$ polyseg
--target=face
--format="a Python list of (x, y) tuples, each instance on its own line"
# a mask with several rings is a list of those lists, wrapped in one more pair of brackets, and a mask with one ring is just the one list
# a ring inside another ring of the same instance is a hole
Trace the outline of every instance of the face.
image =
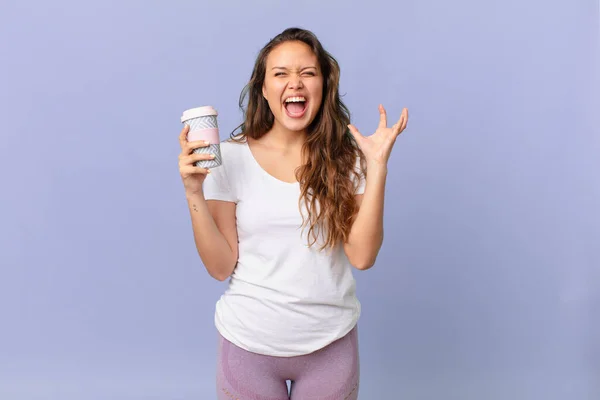
[(275, 118), (275, 128), (283, 128), (290, 131), (299, 132), (304, 131), (316, 117), (322, 102), (323, 90), (323, 79), (316, 55), (312, 51), (310, 47), (302, 42), (295, 41), (283, 43), (274, 48), (267, 57), (265, 79), (263, 87), (263, 95), (267, 100), (270, 108)]

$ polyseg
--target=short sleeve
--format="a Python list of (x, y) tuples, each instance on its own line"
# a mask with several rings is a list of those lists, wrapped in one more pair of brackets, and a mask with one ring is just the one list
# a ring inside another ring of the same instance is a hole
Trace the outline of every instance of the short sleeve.
[(207, 200), (219, 200), (223, 201), (236, 202), (237, 199), (235, 194), (233, 182), (229, 178), (225, 165), (221, 165), (221, 166), (210, 169), (210, 173), (207, 175), (203, 184), (203, 188), (204, 198)]
[(354, 176), (353, 175), (353, 180), (356, 188), (355, 193), (356, 195), (360, 194), (364, 194), (366, 183), (365, 175), (362, 170), (360, 164), (360, 157), (357, 157), (357, 160), (355, 164), (355, 170), (358, 174), (358, 177)]

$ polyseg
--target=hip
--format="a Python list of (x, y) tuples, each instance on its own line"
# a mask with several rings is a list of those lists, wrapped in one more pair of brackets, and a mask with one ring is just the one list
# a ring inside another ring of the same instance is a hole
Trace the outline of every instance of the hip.
[(263, 299), (224, 296), (217, 302), (214, 320), (216, 328), (222, 336), (237, 346), (254, 353), (281, 357), (297, 356), (310, 353), (320, 349), (342, 338), (354, 329), (359, 319), (361, 311), (360, 301), (355, 297), (346, 300), (340, 304), (287, 304), (270, 301)]

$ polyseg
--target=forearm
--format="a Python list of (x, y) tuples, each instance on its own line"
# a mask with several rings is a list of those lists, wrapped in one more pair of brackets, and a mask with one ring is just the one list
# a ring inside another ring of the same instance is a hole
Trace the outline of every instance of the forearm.
[(383, 242), (383, 220), (385, 187), (387, 175), (387, 167), (384, 165), (373, 164), (368, 166), (367, 171), (366, 187), (358, 213), (353, 223), (348, 240), (344, 247), (347, 255), (352, 265), (359, 269), (364, 270), (373, 266)]
[(222, 232), (218, 228), (209, 210), (208, 205), (202, 193), (187, 195), (186, 196), (190, 213), (195, 243), (198, 253), (209, 274), (216, 279), (221, 281), (230, 276), (234, 269), (237, 261), (237, 249), (232, 249)]

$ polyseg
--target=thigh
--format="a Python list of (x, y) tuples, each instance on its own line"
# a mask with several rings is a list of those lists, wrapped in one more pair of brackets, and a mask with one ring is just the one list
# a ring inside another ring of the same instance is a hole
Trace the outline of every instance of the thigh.
[(291, 400), (356, 400), (358, 396), (360, 368), (359, 366), (358, 333), (356, 326), (349, 334), (328, 346), (314, 353), (304, 356), (302, 372), (291, 384)]
[(275, 358), (252, 353), (242, 349), (236, 346), (219, 335), (218, 342), (217, 374), (216, 378), (217, 388), (217, 400), (288, 400), (288, 391), (285, 379), (280, 376), (278, 362)]

